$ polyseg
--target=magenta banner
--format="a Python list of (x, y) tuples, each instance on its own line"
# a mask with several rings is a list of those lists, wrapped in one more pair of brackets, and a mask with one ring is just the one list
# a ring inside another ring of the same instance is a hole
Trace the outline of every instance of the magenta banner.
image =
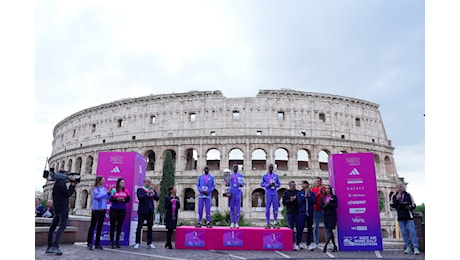
[[(134, 244), (135, 236), (135, 232), (137, 225), (137, 206), (138, 202), (136, 194), (137, 187), (143, 186), (143, 179), (145, 178), (146, 164), (146, 158), (140, 154), (135, 152), (99, 152), (98, 156), (97, 175), (105, 177), (105, 187), (109, 190), (115, 187), (118, 178), (125, 178), (125, 186), (128, 190), (131, 196), (130, 202), (126, 204), (126, 214), (120, 238), (120, 245), (129, 245)], [(101, 235), (101, 245), (109, 245), (110, 241), (110, 227), (109, 210), (112, 203), (108, 200), (107, 207), (107, 211)]]
[(364, 250), (383, 250), (382, 238), (376, 178), (374, 159), (374, 153), (349, 153), (345, 154), (333, 154), (329, 159), (329, 182), (333, 188), (338, 201), (337, 216), (337, 229), (339, 250), (343, 251)]

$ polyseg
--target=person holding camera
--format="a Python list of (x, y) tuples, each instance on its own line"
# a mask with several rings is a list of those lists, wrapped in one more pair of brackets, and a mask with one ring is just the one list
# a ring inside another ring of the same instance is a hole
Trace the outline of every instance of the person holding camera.
[(106, 212), (107, 206), (107, 201), (109, 198), (109, 194), (107, 190), (104, 186), (105, 180), (103, 176), (97, 176), (95, 180), (94, 186), (92, 190), (92, 204), (91, 221), (87, 237), (87, 248), (92, 251), (92, 245), (94, 230), (96, 227), (95, 248), (101, 250), (103, 249), (100, 244), (100, 240), (101, 234)]
[(266, 203), (265, 207), (266, 211), (266, 224), (265, 228), (268, 229), (270, 228), (270, 209), (273, 205), (274, 228), (279, 228), (279, 225), (277, 221), (279, 203), (277, 189), (280, 185), (279, 175), (273, 172), (274, 166), (271, 162), (268, 167), (268, 172), (262, 176), (261, 187), (265, 188)]
[[(109, 213), (110, 221), (110, 243), (112, 249), (117, 248), (121, 248), (119, 243), (122, 230), (122, 226), (126, 215), (126, 204), (130, 202), (130, 195), (129, 191), (125, 186), (125, 180), (122, 178), (118, 178), (116, 183), (116, 187), (112, 189), (110, 195), (110, 199), (111, 205)], [(115, 236), (115, 228), (116, 230), (116, 239)], [(115, 243), (113, 242), (115, 237)]]
[(152, 230), (154, 215), (154, 200), (159, 202), (159, 197), (156, 191), (152, 185), (152, 181), (148, 176), (144, 180), (144, 186), (137, 189), (137, 197), (139, 202), (138, 207), (138, 220), (136, 232), (135, 244), (134, 248), (139, 249), (140, 245), (140, 241), (141, 231), (143, 224), (146, 219), (147, 222), (147, 248), (154, 249), (155, 247), (152, 243)]
[(411, 253), (411, 243), (415, 255), (420, 255), (418, 240), (416, 233), (414, 219), (413, 209), (415, 209), (416, 205), (410, 193), (406, 192), (403, 184), (396, 184), (396, 193), (392, 197), (390, 201), (390, 206), (397, 210), (398, 221), (403, 237), (405, 243), (406, 249), (404, 253), (407, 254)]
[[(77, 182), (71, 179), (70, 180), (70, 184), (67, 188), (66, 182), (69, 181), (65, 171), (59, 171), (61, 178), (56, 178), (53, 187), (52, 194), (54, 205), (55, 214), (49, 229), (48, 236), (48, 245), (46, 253), (54, 253), (57, 255), (62, 255), (62, 252), (59, 248), (59, 242), (62, 235), (67, 226), (69, 211), (69, 197), (74, 193)], [(53, 240), (54, 231), (59, 224), (59, 227)]]

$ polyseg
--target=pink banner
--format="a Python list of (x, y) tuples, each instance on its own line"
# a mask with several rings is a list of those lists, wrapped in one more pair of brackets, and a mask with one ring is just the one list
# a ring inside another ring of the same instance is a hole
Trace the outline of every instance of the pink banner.
[[(97, 176), (104, 176), (105, 180), (105, 187), (109, 190), (115, 187), (118, 178), (124, 178), (125, 182), (125, 186), (131, 194), (131, 198), (130, 202), (126, 204), (126, 214), (122, 229), (120, 240), (120, 245), (129, 245), (134, 244), (135, 236), (135, 230), (137, 226), (137, 205), (138, 203), (136, 193), (137, 187), (143, 186), (143, 180), (145, 177), (146, 165), (146, 161), (145, 157), (138, 153), (134, 152), (99, 152), (98, 157)], [(110, 242), (110, 238), (109, 234), (110, 228), (109, 210), (112, 203), (108, 200), (107, 207), (107, 211), (101, 236), (101, 245), (108, 245)]]
[(333, 188), (338, 201), (337, 216), (338, 221), (337, 226), (339, 250), (343, 251), (364, 250), (383, 250), (379, 208), (377, 189), (376, 177), (373, 153), (349, 153), (345, 154), (333, 154), (329, 159), (329, 177), (330, 183)]

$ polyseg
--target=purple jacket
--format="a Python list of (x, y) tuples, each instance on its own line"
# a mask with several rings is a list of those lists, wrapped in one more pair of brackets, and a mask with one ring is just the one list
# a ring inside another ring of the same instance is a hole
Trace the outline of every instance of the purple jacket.
[[(203, 174), (199, 176), (197, 182), (197, 189), (199, 193), (199, 198), (208, 198), (210, 199), (212, 195), (212, 192), (215, 188), (214, 177), (210, 174), (207, 175), (207, 182), (205, 174)], [(204, 195), (203, 192), (203, 186), (205, 190), (207, 186), (207, 195)]]
[(281, 187), (280, 186), (279, 175), (273, 172), (271, 176), (275, 184), (274, 188), (270, 186), (270, 177), (268, 172), (262, 176), (261, 187), (264, 187), (266, 190), (266, 194), (269, 195), (277, 195), (277, 188)]

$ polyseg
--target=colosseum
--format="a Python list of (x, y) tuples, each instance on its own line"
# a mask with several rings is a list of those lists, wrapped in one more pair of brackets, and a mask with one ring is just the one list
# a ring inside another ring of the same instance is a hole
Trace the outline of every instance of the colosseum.
[[(162, 175), (162, 166), (166, 151), (172, 151), (175, 168), (175, 178), (178, 194), (183, 202), (180, 215), (184, 221), (196, 220), (197, 199), (196, 180), (206, 164), (216, 178), (216, 189), (213, 193), (212, 211), (228, 211), (228, 199), (222, 195), (223, 188), (222, 171), (237, 163), (245, 176), (246, 184), (243, 191), (242, 208), (245, 218), (255, 225), (262, 225), (265, 218), (264, 211), (265, 202), (264, 191), (260, 186), (260, 180), (269, 163), (274, 163), (276, 171), (281, 176), (281, 187), (278, 191), (279, 196), (287, 189), (290, 179), (300, 183), (303, 179), (313, 183), (316, 176), (323, 177), (323, 183), (328, 183), (328, 156), (335, 153), (370, 152), (374, 154), (379, 200), (384, 202), (381, 210), (382, 238), (393, 237), (395, 230), (394, 216), (389, 207), (388, 194), (398, 181), (405, 181), (397, 175), (393, 154), (394, 148), (387, 137), (378, 104), (359, 99), (335, 95), (282, 89), (278, 90), (260, 90), (255, 97), (227, 98), (219, 91), (195, 91), (147, 96), (119, 100), (82, 110), (71, 115), (61, 121), (55, 126), (52, 153), (49, 159), (50, 167), (80, 173), (82, 178), (71, 201), (72, 215), (91, 215), (91, 189), (95, 176), (99, 151), (124, 151), (141, 153), (147, 158), (147, 173), (158, 186)], [(52, 182), (44, 184), (44, 197), (51, 199)]]

